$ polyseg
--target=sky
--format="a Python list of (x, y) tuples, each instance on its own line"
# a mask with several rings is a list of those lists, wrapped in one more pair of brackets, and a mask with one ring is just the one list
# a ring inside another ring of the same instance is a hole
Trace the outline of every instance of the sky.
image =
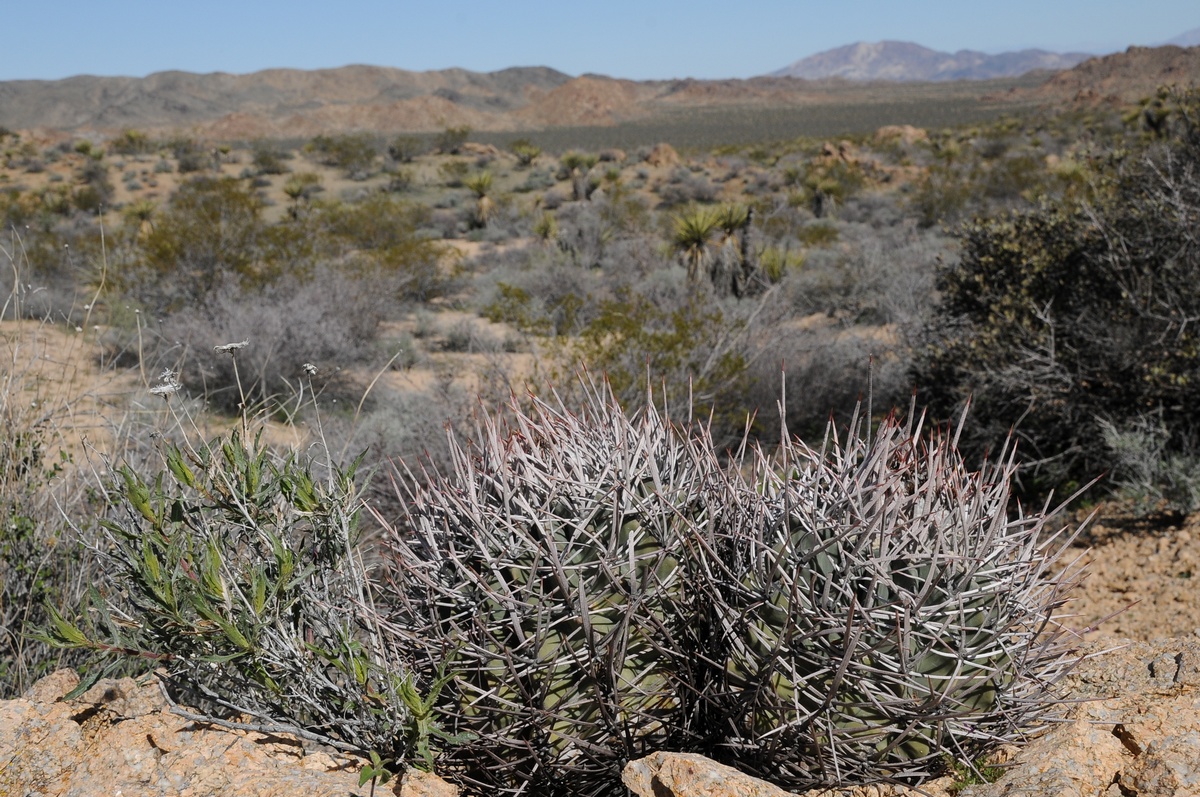
[(1060, 51), (1113, 52), (1132, 44), (1153, 45), (1200, 27), (1200, 2), (1193, 0), (1009, 0), (985, 3), (975, 0), (857, 0), (851, 4), (818, 0), (605, 0), (501, 0), (465, 2), (450, 0), (287, 0), (210, 0), (204, 3), (137, 0), (12, 2), (0, 13), (0, 80), (61, 78), (79, 74), (141, 76), (163, 70), (245, 73), (274, 67), (321, 68), (366, 64), (422, 70), (456, 67), (487, 72), (513, 66), (549, 66), (572, 75), (591, 73), (636, 79), (748, 77), (773, 71), (808, 55), (858, 41), (903, 40), (940, 50), (974, 49), (992, 53), (1031, 47)]

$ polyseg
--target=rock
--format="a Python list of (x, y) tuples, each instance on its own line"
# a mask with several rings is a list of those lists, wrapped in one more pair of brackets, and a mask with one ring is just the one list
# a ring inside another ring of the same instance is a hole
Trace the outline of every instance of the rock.
[[(657, 752), (642, 759), (631, 762), (624, 768), (622, 781), (638, 797), (790, 797), (792, 793), (697, 754)], [(890, 784), (878, 784), (810, 790), (801, 797), (939, 797), (949, 797), (952, 779), (947, 777), (924, 783), (920, 791)]]
[(678, 165), (680, 162), (680, 157), (677, 152), (670, 144), (664, 143), (659, 143), (653, 147), (649, 153), (645, 156), (645, 161), (652, 166), (657, 167), (666, 167)]
[(459, 152), (464, 155), (495, 158), (499, 156), (500, 152), (494, 145), (475, 142), (464, 142), (459, 148)]
[(598, 158), (600, 162), (622, 163), (627, 159), (627, 155), (623, 150), (615, 148), (603, 149), (598, 154)]
[[(1072, 698), (1080, 699), (1065, 721), (1018, 752), (1012, 766), (998, 782), (963, 792), (973, 797), (1013, 797), (1028, 795), (1136, 795), (1140, 797), (1167, 797), (1171, 795), (1200, 795), (1200, 640), (1193, 638), (1128, 644), (1123, 648), (1090, 658), (1064, 683)], [(1093, 643), (1093, 652), (1098, 654), (1105, 642)]]
[(435, 774), (413, 769), (408, 771), (397, 782), (394, 793), (400, 797), (457, 797), (458, 793), (457, 787), (443, 780)]
[(622, 780), (637, 797), (786, 797), (788, 793), (768, 783), (744, 774), (733, 768), (716, 763), (701, 755), (657, 752), (645, 758), (629, 763), (623, 771)]
[(898, 140), (908, 145), (921, 141), (928, 140), (927, 130), (909, 125), (886, 125), (878, 129), (874, 136), (875, 143), (883, 143), (893, 140)]
[[(190, 797), (254, 795), (264, 797), (367, 795), (370, 785), (358, 788), (358, 761), (336, 753), (309, 750), (293, 737), (221, 729), (188, 721), (170, 712), (156, 682), (125, 679), (101, 681), (76, 700), (62, 700), (63, 695), (79, 684), (77, 675), (64, 669), (42, 679), (18, 699), (0, 702), (0, 795), (36, 795), (50, 797), (90, 797), (94, 795), (179, 795)], [(456, 788), (427, 773), (414, 773), (396, 781), (395, 793), (410, 797), (456, 797)]]

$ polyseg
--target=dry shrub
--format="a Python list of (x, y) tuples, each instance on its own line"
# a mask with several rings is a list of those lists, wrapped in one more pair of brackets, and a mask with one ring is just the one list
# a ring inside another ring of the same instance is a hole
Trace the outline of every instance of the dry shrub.
[[(298, 397), (302, 380), (306, 383), (305, 363), (317, 366), (311, 384), (329, 400), (352, 397), (359, 391), (345, 370), (372, 357), (379, 325), (388, 307), (387, 294), (375, 281), (351, 279), (328, 269), (309, 281), (286, 280), (254, 290), (246, 290), (230, 282), (213, 292), (203, 305), (178, 311), (162, 323), (163, 346), (182, 344), (185, 356), (178, 370), (183, 384), (222, 410), (236, 412), (241, 404), (272, 409)], [(214, 348), (247, 340), (250, 344), (233, 357)]]

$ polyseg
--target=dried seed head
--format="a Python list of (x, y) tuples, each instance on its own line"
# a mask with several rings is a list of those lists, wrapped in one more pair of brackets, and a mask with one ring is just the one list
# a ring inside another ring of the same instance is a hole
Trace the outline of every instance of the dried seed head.
[(214, 351), (218, 353), (228, 353), (232, 355), (236, 353), (239, 350), (246, 347), (249, 343), (248, 339), (237, 342), (214, 346)]
[(160, 384), (150, 388), (150, 394), (158, 396), (167, 399), (179, 391), (183, 386), (172, 378), (165, 381)]
[(302, 369), (306, 375), (311, 376), (315, 376), (317, 373), (317, 368), (312, 362), (306, 362), (302, 365)]

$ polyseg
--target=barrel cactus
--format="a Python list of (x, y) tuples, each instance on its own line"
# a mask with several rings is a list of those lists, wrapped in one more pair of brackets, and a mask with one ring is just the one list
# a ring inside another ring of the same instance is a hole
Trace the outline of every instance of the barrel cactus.
[(442, 691), (441, 726), (459, 739), (441, 762), (442, 769), (481, 793), (509, 792), (599, 794), (620, 790), (620, 770), (627, 761), (656, 750), (687, 745), (672, 657), (680, 651), (673, 634), (690, 597), (680, 569), (681, 542), (716, 514), (714, 485), (725, 478), (711, 449), (696, 446), (651, 409), (630, 421), (608, 395), (598, 392), (580, 415), (536, 399), (530, 412), (513, 411), (507, 420), (484, 418), (477, 451), (452, 443), (454, 471), (408, 493), (405, 532), (392, 534), (397, 585), (394, 630), (405, 636), (431, 673), (446, 667), (452, 676)]
[(771, 460), (760, 455), (750, 480), (763, 502), (759, 523), (737, 529), (723, 548), (729, 575), (713, 593), (733, 622), (721, 700), (735, 734), (725, 742), (723, 758), (745, 770), (789, 787), (894, 780), (913, 783), (938, 772), (949, 758), (968, 763), (997, 743), (1013, 741), (1041, 723), (1056, 705), (1051, 686), (1072, 662), (1070, 635), (1054, 616), (1080, 575), (1078, 568), (1055, 567), (1066, 546), (1046, 529), (1047, 513), (1010, 514), (1009, 483), (1015, 467), (1011, 450), (978, 472), (967, 467), (946, 435), (922, 437), (919, 420), (914, 428), (889, 417), (873, 434), (855, 425), (841, 442), (830, 434), (819, 451), (789, 440)]
[(1065, 546), (1046, 532), (1046, 513), (1010, 515), (1011, 456), (975, 472), (966, 467), (950, 440), (889, 418), (874, 432), (855, 423), (840, 440), (831, 432), (819, 450), (788, 438), (778, 452), (719, 453), (701, 424), (674, 425), (650, 407), (629, 419), (606, 390), (598, 389), (580, 413), (534, 399), (531, 410), (482, 419), (477, 447), (454, 444), (454, 470), (406, 487), (407, 518), (392, 531), (394, 631), (402, 635), (428, 673), (449, 676), (439, 704), (444, 729), (457, 735), (441, 756), (440, 769), (477, 793), (623, 794), (619, 773), (627, 760), (661, 749), (704, 753), (791, 789), (886, 780), (914, 782), (1036, 728), (1054, 706), (1053, 682), (1073, 660), (1055, 615), (1078, 573), (1053, 567)]

